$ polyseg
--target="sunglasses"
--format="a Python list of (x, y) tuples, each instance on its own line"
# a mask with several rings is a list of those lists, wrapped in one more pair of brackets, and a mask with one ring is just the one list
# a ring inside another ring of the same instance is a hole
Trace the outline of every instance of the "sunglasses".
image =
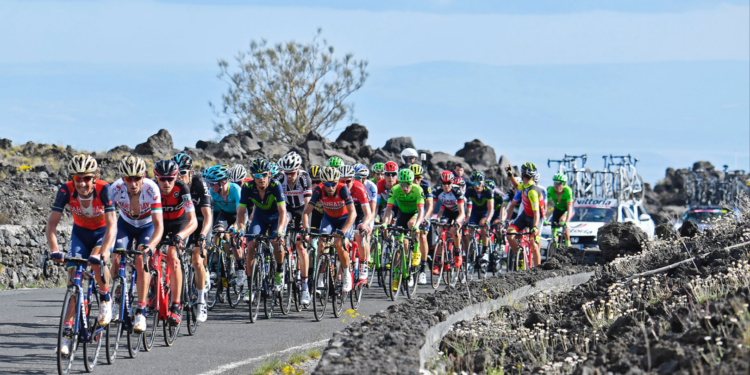
[(268, 175), (268, 173), (256, 173), (252, 176), (256, 179), (262, 179), (267, 177)]
[(354, 179), (359, 180), (361, 180), (363, 178), (359, 176), (355, 176)]
[(563, 185), (562, 182), (554, 182), (555, 187), (556, 186), (560, 186)]
[(284, 172), (286, 174), (284, 175), (292, 176), (290, 175), (294, 175), (298, 172), (296, 171), (288, 171)]
[(139, 182), (144, 178), (141, 176), (137, 177), (133, 177), (123, 176), (123, 180), (129, 183), (132, 182)]
[(161, 182), (165, 182), (170, 183), (168, 182), (173, 182), (176, 178), (175, 176), (160, 176), (156, 178)]
[(327, 183), (329, 182), (325, 182), (322, 184), (326, 187), (334, 187), (338, 185), (338, 183), (337, 182), (333, 182)]
[(399, 185), (403, 188), (410, 187), (413, 185), (410, 183), (399, 183)]
[(449, 186), (453, 184), (450, 182), (442, 182), (441, 184), (444, 186), (448, 185)]
[(391, 173), (385, 173), (385, 176), (388, 177), (396, 177), (397, 175), (397, 173), (393, 172), (389, 172)]
[(82, 181), (87, 183), (91, 182), (94, 178), (94, 176), (73, 176), (73, 180), (77, 183), (79, 183)]
[(209, 182), (209, 185), (212, 186), (216, 186), (220, 185), (225, 181), (227, 180), (220, 180), (222, 181), (214, 182)]
[(348, 184), (352, 182), (352, 179), (343, 179), (339, 181), (346, 184)]
[(178, 173), (182, 176), (188, 175), (191, 171), (192, 170), (183, 170), (179, 171), (180, 172)]

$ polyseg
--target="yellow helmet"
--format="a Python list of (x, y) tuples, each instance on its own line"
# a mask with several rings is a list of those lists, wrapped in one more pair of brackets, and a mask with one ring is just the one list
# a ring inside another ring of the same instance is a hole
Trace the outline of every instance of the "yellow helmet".
[(422, 166), (421, 165), (414, 163), (416, 164), (412, 164), (409, 168), (414, 174), (417, 177), (421, 176), (424, 174), (424, 170)]
[(80, 154), (74, 156), (69, 163), (68, 167), (70, 174), (76, 174), (95, 173), (98, 169), (98, 164), (95, 158), (90, 155), (86, 154)]

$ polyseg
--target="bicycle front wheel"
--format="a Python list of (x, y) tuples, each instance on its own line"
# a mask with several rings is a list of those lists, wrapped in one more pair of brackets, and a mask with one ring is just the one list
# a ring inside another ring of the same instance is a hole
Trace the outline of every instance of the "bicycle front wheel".
[[(128, 320), (128, 324), (122, 324), (122, 329), (127, 336), (128, 350), (130, 358), (134, 358), (139, 354), (141, 343), (146, 335), (143, 332), (137, 333), (133, 331), (133, 325), (135, 317), (135, 308), (133, 307), (138, 301), (136, 288), (132, 280), (127, 292), (128, 303), (129, 309), (124, 310), (126, 315), (122, 318)], [(133, 278), (137, 277), (137, 273), (133, 271), (130, 277)]]
[(146, 316), (151, 318), (150, 326), (144, 333), (144, 348), (147, 352), (152, 350), (156, 336), (157, 328), (161, 323), (159, 317), (159, 300), (157, 294), (157, 283), (158, 281), (156, 272), (152, 272), (150, 276), (150, 285), (147, 297)]
[(444, 271), (445, 249), (445, 243), (441, 240), (439, 240), (435, 247), (435, 251), (433, 256), (432, 267), (430, 271), (431, 279), (431, 284), (434, 289), (438, 289)]
[(287, 315), (291, 307), (293, 292), (292, 284), (294, 281), (294, 273), (291, 268), (290, 258), (288, 252), (283, 260), (282, 271), (286, 274), (284, 280), (284, 284), (281, 291), (279, 293), (279, 300), (282, 314)]
[(230, 256), (224, 256), (225, 262), (224, 269), (227, 276), (228, 283), (228, 287), (226, 289), (226, 296), (230, 307), (235, 308), (238, 306), (242, 298), (242, 294), (245, 290), (243, 285), (237, 286), (237, 272), (244, 272), (244, 270), (237, 270), (234, 272), (230, 271), (234, 268), (234, 258), (231, 254)]
[[(180, 329), (180, 325), (182, 324), (174, 326), (170, 324), (167, 320), (163, 320), (163, 332), (166, 346), (172, 346), (174, 343), (178, 335)], [(169, 289), (167, 293), (166, 301), (172, 301), (172, 293)], [(165, 285), (169, 285), (169, 280), (165, 280)]]
[(397, 301), (402, 287), (401, 283), (407, 282), (403, 270), (403, 266), (406, 260), (404, 252), (403, 245), (399, 244), (394, 246), (393, 257), (391, 261), (390, 283), (392, 285), (389, 289), (391, 301)]
[(198, 324), (197, 319), (197, 305), (198, 297), (195, 282), (195, 275), (192, 266), (188, 264), (184, 264), (186, 272), (183, 281), (184, 285), (182, 295), (181, 295), (183, 303), (183, 310), (185, 313), (185, 321), (190, 337), (196, 333)]
[(84, 364), (87, 372), (92, 372), (97, 364), (99, 356), (101, 352), (104, 332), (106, 329), (99, 326), (97, 318), (100, 312), (99, 295), (94, 290), (88, 302), (88, 313), (86, 318), (88, 323), (90, 337), (88, 341), (83, 341), (83, 346)]
[(258, 258), (255, 258), (252, 267), (251, 265), (250, 275), (248, 279), (249, 307), (249, 316), (251, 323), (254, 323), (257, 319), (260, 307), (262, 283), (260, 268), (259, 263), (262, 261)]
[[(78, 306), (78, 289), (74, 287), (69, 287), (64, 298), (59, 324), (56, 355), (58, 374), (65, 375), (69, 373), (77, 350), (79, 337), (77, 333), (73, 332), (72, 336), (69, 343), (67, 356), (61, 353), (60, 348), (62, 347), (63, 341), (68, 339), (64, 336), (64, 327), (65, 319), (70, 310), (75, 311)], [(75, 316), (74, 312), (70, 313)]]
[(106, 353), (107, 363), (111, 364), (115, 361), (122, 337), (123, 333), (123, 319), (127, 311), (122, 312), (125, 299), (129, 297), (124, 292), (123, 282), (121, 278), (118, 276), (112, 280), (110, 287), (112, 304), (112, 309), (113, 317), (106, 329)]
[(206, 303), (209, 310), (213, 308), (218, 300), (217, 296), (221, 291), (221, 286), (219, 278), (220, 272), (220, 259), (219, 252), (215, 250), (211, 250), (207, 257), (207, 266), (208, 268), (206, 277), (208, 278), (210, 286), (206, 292)]
[(324, 314), (327, 306), (330, 276), (329, 275), (330, 271), (329, 256), (323, 254), (318, 257), (318, 263), (314, 269), (315, 275), (316, 273), (314, 284), (314, 292), (312, 298), (312, 302), (315, 320), (320, 321)]

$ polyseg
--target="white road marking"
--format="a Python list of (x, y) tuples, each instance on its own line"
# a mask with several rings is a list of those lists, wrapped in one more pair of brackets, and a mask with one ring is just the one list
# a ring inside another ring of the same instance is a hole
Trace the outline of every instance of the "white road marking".
[(309, 349), (310, 348), (316, 347), (328, 342), (331, 339), (325, 339), (319, 341), (288, 348), (287, 349), (271, 353), (261, 356), (253, 358), (249, 358), (244, 360), (223, 365), (214, 370), (209, 371), (201, 374), (202, 375), (217, 375), (236, 368), (242, 366), (280, 354), (292, 351)]

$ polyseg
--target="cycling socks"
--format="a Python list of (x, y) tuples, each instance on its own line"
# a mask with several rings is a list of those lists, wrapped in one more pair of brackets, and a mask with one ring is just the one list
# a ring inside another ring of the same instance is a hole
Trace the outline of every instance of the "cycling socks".
[(420, 265), (420, 272), (425, 272), (426, 262), (427, 261), (422, 261)]
[(100, 289), (100, 300), (103, 302), (108, 302), (110, 301), (109, 288), (105, 289)]
[(145, 311), (146, 303), (144, 302), (138, 302), (137, 305), (136, 312), (134, 313), (139, 314), (141, 314), (145, 316)]
[(301, 279), (302, 287), (302, 289), (303, 291), (308, 290), (308, 279), (309, 278), (305, 277)]
[(276, 267), (276, 272), (279, 273), (283, 272), (283, 264), (277, 264)]
[(198, 303), (201, 303), (205, 304), (205, 301), (206, 289), (198, 289)]

